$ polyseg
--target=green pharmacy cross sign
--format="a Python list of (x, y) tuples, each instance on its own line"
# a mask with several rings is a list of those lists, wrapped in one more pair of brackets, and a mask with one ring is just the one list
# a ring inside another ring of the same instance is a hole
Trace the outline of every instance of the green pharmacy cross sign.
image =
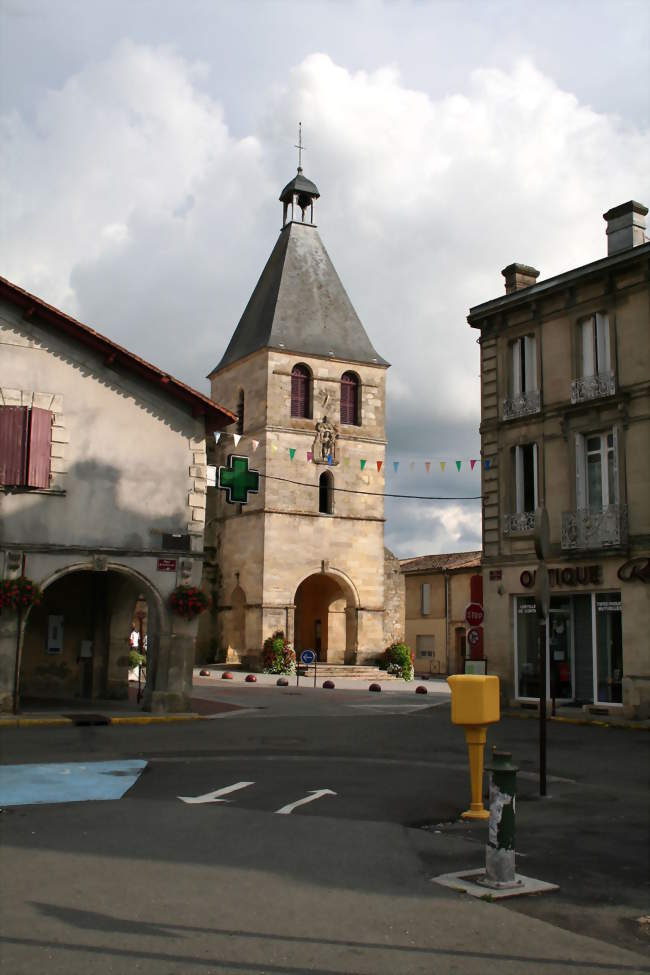
[(228, 455), (228, 466), (220, 466), (218, 473), (218, 487), (227, 491), (227, 503), (248, 503), (248, 493), (256, 494), (259, 490), (259, 471), (248, 470), (248, 457), (235, 455)]

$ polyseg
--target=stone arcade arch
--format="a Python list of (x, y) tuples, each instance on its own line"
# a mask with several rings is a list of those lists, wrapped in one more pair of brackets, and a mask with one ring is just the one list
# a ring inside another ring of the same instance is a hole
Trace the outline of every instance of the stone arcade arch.
[(318, 654), (319, 661), (330, 663), (349, 663), (354, 661), (357, 649), (357, 612), (359, 604), (358, 594), (352, 582), (345, 575), (335, 570), (329, 570), (309, 574), (297, 587), (294, 602), (294, 644), (297, 655), (304, 649), (314, 649)]
[(167, 615), (162, 598), (151, 582), (130, 567), (110, 564), (105, 571), (95, 571), (86, 564), (67, 566), (42, 583), (43, 598), (41, 603), (31, 609), (25, 621), (19, 663), (18, 698), (22, 700), (124, 699), (128, 697), (128, 670), (129, 636), (135, 605), (141, 596), (147, 602), (147, 684), (144, 697), (144, 707), (151, 707), (152, 692), (160, 687), (167, 666), (161, 666), (161, 633), (167, 628)]

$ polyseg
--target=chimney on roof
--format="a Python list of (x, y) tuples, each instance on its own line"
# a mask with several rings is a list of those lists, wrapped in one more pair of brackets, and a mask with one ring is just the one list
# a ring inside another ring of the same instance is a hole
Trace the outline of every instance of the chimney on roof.
[(646, 238), (645, 234), (646, 224), (645, 218), (649, 209), (636, 201), (629, 201), (607, 211), (603, 216), (607, 224), (608, 257), (612, 255), (644, 243)]
[(507, 294), (526, 288), (535, 284), (540, 272), (532, 267), (517, 263), (513, 263), (505, 268), (501, 272), (505, 279), (505, 289)]

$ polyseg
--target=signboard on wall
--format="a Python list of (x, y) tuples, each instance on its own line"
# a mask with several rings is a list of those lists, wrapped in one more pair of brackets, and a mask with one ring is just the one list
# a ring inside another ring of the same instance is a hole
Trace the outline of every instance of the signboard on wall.
[(176, 559), (161, 558), (157, 560), (157, 570), (162, 571), (169, 572), (176, 571), (177, 563)]
[(47, 645), (47, 654), (54, 654), (61, 653), (63, 648), (63, 627), (64, 619), (63, 615), (54, 614), (48, 616)]

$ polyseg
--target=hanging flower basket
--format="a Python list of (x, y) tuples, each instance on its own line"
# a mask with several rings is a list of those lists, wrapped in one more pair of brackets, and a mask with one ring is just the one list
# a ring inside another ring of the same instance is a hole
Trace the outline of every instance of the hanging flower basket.
[(178, 586), (170, 594), (168, 600), (168, 604), (173, 613), (186, 619), (190, 620), (204, 612), (209, 607), (210, 603), (209, 599), (202, 590), (193, 586)]
[(26, 576), (21, 576), (15, 579), (0, 580), (0, 609), (25, 610), (41, 601), (42, 595), (40, 587)]

